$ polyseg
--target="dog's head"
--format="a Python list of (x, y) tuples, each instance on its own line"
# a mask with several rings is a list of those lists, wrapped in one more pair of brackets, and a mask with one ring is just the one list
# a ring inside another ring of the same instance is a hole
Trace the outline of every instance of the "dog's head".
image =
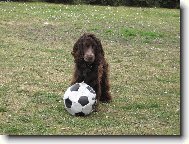
[(93, 34), (88, 34), (86, 33), (82, 35), (77, 41), (74, 45), (73, 50), (72, 52), (71, 52), (74, 57), (75, 61), (76, 62), (85, 60), (84, 61), (87, 63), (91, 64), (95, 62), (99, 62), (99, 58), (100, 60), (103, 56), (104, 58), (104, 53), (100, 40)]

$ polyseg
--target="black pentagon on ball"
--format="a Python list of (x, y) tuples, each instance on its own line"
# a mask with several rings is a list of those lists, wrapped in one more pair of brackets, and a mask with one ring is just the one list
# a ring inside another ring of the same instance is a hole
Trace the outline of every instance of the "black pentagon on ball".
[(71, 108), (72, 104), (72, 101), (68, 98), (66, 99), (65, 100), (65, 104), (67, 108)]
[(77, 112), (79, 113), (75, 113), (75, 116), (84, 116), (86, 115), (82, 112)]
[(88, 97), (86, 96), (81, 96), (78, 101), (82, 106), (84, 106), (88, 104), (89, 102)]
[(71, 93), (73, 91), (78, 91), (78, 90), (80, 86), (77, 82), (76, 84), (72, 85), (70, 89)]
[(94, 90), (89, 86), (87, 86), (87, 88), (91, 93), (96, 94)]

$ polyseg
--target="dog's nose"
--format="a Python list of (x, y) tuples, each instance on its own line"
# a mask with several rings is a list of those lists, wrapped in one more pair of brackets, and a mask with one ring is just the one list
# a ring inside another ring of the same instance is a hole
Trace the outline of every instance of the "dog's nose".
[(92, 54), (88, 54), (87, 57), (87, 59), (93, 59), (94, 55)]
[(94, 54), (90, 53), (92, 54), (89, 54), (85, 55), (84, 60), (88, 62), (93, 62), (95, 58)]

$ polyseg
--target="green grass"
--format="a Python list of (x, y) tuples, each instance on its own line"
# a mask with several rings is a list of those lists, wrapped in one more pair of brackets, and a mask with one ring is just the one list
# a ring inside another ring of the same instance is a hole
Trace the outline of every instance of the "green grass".
[[(180, 27), (180, 11), (176, 9), (145, 8), (96, 6), (51, 4), (45, 3), (24, 3), (0, 2), (0, 134), (13, 135), (180, 135)], [(110, 70), (111, 92), (114, 100), (109, 104), (100, 104), (99, 112), (90, 115), (86, 117), (75, 117), (68, 114), (63, 105), (62, 96), (69, 85), (71, 80), (74, 65), (73, 58), (70, 53), (75, 42), (85, 32), (90, 32), (95, 34), (101, 39), (104, 49), (106, 58), (110, 65)]]

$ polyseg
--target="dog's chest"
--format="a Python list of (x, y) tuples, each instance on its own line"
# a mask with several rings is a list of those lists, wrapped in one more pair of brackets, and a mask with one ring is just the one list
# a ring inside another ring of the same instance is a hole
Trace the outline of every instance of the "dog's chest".
[(86, 79), (92, 79), (90, 78), (94, 79), (97, 78), (97, 70), (94, 65), (90, 65), (86, 66), (86, 67), (83, 71), (83, 75), (85, 78)]
[(94, 70), (93, 67), (95, 66), (87, 66), (83, 71), (83, 76), (85, 77), (91, 74)]

